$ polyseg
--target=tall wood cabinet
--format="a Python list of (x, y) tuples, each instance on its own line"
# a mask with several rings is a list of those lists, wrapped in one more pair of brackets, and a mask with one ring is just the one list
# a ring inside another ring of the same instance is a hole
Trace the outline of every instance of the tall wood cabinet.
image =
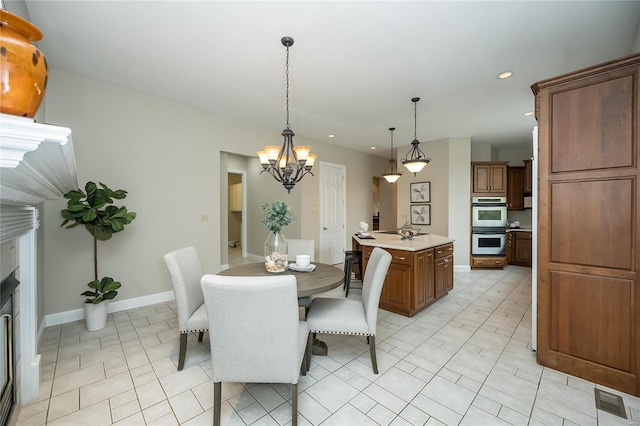
[(537, 358), (539, 363), (627, 393), (640, 396), (640, 289), (637, 270), (640, 263), (639, 165), (640, 55), (635, 55), (536, 83), (532, 87), (536, 101), (536, 116), (539, 125), (538, 258), (538, 337)]

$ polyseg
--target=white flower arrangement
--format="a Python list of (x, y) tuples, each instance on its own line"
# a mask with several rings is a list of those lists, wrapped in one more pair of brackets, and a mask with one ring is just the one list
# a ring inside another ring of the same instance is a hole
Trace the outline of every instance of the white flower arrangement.
[(369, 224), (367, 222), (361, 221), (359, 224), (361, 232), (362, 233), (366, 233), (369, 227)]

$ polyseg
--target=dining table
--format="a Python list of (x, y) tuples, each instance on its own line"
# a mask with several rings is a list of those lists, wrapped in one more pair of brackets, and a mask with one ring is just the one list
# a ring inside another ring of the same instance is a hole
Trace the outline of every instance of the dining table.
[[(336, 288), (344, 283), (344, 271), (332, 265), (316, 262), (312, 263), (316, 268), (311, 272), (295, 271), (288, 268), (285, 272), (277, 273), (267, 272), (264, 262), (256, 262), (231, 267), (218, 273), (219, 275), (228, 276), (256, 276), (279, 275), (294, 275), (296, 278), (299, 304), (308, 308), (310, 296), (325, 292)], [(314, 337), (312, 351), (314, 355), (326, 355), (328, 351), (327, 344)]]
[(315, 268), (312, 272), (304, 272), (288, 269), (284, 272), (278, 273), (273, 273), (267, 272), (264, 262), (256, 262), (235, 266), (220, 272), (219, 275), (230, 276), (248, 276), (285, 275), (293, 275), (296, 277), (298, 294), (299, 299), (308, 297), (331, 290), (343, 284), (344, 280), (344, 272), (340, 269), (332, 265), (322, 263), (314, 262)]

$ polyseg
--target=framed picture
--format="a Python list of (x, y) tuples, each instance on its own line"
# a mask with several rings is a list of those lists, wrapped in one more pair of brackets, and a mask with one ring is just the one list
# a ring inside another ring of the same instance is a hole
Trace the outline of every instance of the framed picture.
[(411, 225), (431, 225), (431, 204), (414, 204), (410, 206), (411, 216)]
[(411, 203), (430, 203), (430, 182), (419, 182), (415, 183), (410, 183), (410, 199)]

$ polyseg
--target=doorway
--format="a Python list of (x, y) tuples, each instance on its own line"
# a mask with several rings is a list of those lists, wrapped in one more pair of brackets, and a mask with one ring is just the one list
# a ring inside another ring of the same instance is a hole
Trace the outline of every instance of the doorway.
[(398, 228), (397, 219), (397, 184), (391, 184), (382, 178), (374, 176), (372, 186), (373, 211), (372, 214), (372, 230), (394, 230)]
[(227, 174), (228, 188), (228, 216), (227, 220), (228, 258), (230, 264), (232, 259), (243, 258), (247, 256), (246, 241), (246, 213), (246, 171), (229, 169)]
[(346, 167), (343, 165), (320, 162), (319, 168), (320, 194), (320, 230), (319, 261), (323, 263), (332, 264), (342, 263), (344, 261), (345, 241), (346, 235), (345, 226), (346, 218), (345, 181)]

